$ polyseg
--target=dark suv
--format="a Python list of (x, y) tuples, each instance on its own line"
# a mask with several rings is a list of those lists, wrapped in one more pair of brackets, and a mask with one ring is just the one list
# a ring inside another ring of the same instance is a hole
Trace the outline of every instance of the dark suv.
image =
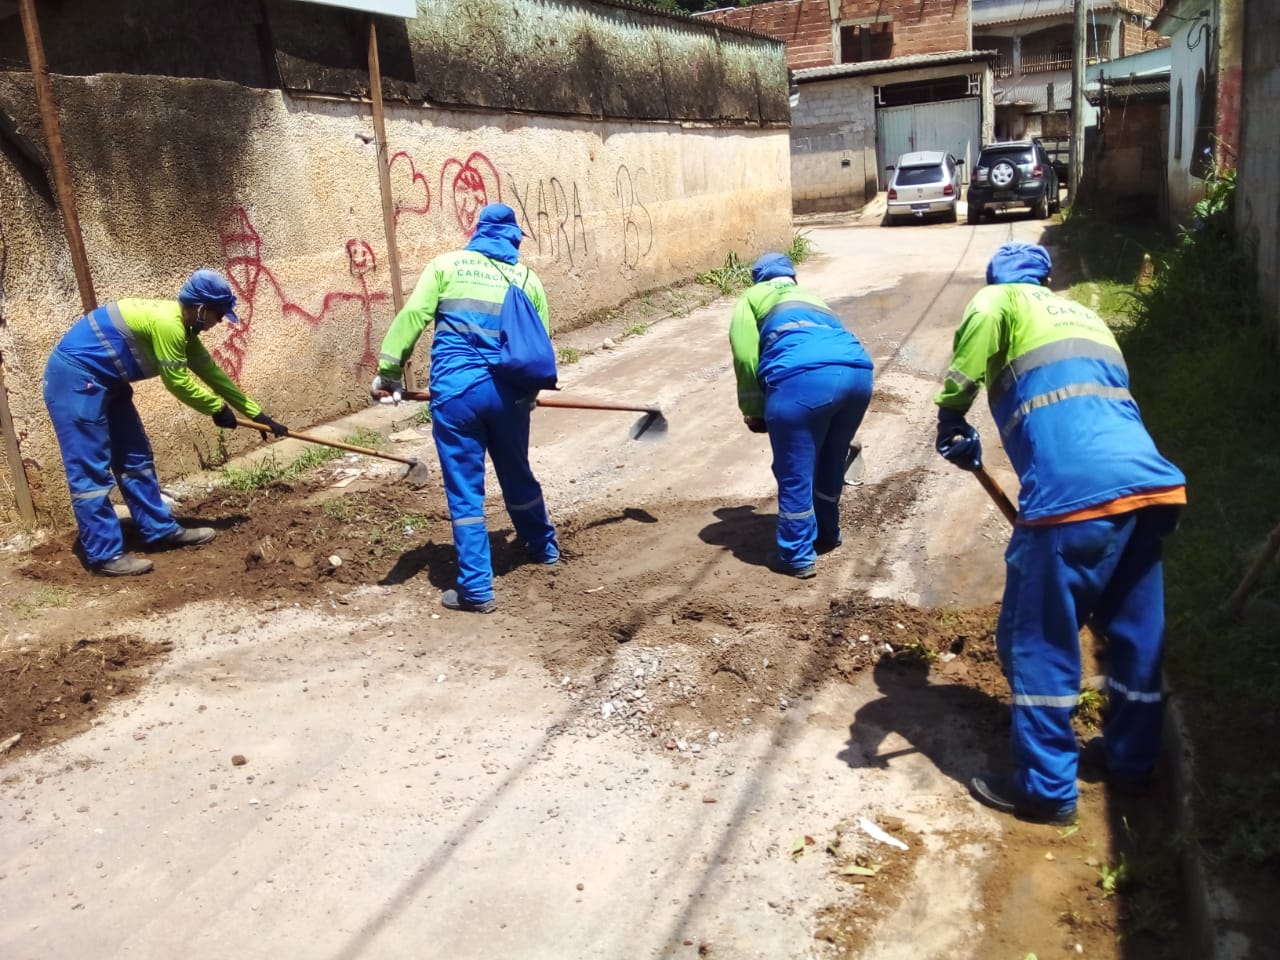
[(970, 224), (978, 223), (984, 214), (1016, 207), (1029, 207), (1033, 217), (1043, 219), (1060, 209), (1059, 179), (1050, 158), (1038, 140), (990, 143), (981, 149), (967, 193), (967, 219)]

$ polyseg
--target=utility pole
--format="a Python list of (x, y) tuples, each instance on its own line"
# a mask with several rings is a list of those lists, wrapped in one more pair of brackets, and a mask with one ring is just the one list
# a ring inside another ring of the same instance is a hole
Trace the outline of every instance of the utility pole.
[(1073, 14), (1072, 56), (1071, 131), (1069, 143), (1068, 176), (1068, 206), (1075, 203), (1082, 174), (1084, 139), (1084, 98), (1087, 0), (1075, 0)]

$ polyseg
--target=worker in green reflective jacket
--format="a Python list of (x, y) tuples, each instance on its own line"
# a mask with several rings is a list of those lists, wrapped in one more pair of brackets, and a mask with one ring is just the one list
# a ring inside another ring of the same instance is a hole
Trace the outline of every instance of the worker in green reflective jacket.
[(225, 277), (212, 270), (196, 270), (181, 288), (177, 300), (122, 299), (99, 307), (78, 319), (53, 350), (44, 374), (43, 397), (61, 449), (84, 558), (92, 572), (106, 576), (142, 575), (153, 570), (152, 561), (125, 553), (122, 529), (108, 496), (117, 484), (141, 536), (152, 550), (203, 544), (215, 539), (213, 528), (183, 528), (175, 521), (160, 492), (152, 450), (132, 398), (131, 382), (159, 376), (166, 388), (188, 406), (211, 417), (219, 428), (236, 428), (236, 410), (280, 436), (288, 429), (267, 415), (218, 366), (197, 337), (226, 319), (237, 324), (236, 299)]

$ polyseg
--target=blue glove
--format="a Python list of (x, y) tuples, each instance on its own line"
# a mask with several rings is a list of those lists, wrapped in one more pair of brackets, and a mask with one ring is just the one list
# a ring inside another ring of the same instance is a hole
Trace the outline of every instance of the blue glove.
[(370, 392), (371, 400), (375, 403), (386, 402), (386, 395), (390, 395), (390, 401), (395, 404), (401, 402), (404, 386), (402, 380), (376, 375), (371, 382)]
[(935, 447), (938, 453), (951, 463), (967, 471), (976, 471), (982, 467), (982, 455), (980, 438), (977, 430), (965, 420), (964, 415), (956, 411), (940, 407), (938, 416), (937, 433)]

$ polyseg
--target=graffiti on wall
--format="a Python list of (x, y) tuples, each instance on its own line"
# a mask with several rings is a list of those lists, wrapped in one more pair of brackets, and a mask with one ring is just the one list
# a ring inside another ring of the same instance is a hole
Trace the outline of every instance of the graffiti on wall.
[(644, 172), (642, 168), (637, 170), (634, 176), (626, 165), (620, 165), (615, 177), (615, 194), (621, 211), (622, 237), (622, 263), (626, 268), (635, 269), (641, 259), (651, 251), (653, 243), (653, 220), (638, 193), (638, 182)]
[(512, 187), (521, 220), (527, 233), (536, 241), (539, 255), (568, 261), (570, 268), (587, 256), (587, 234), (578, 185), (572, 181), (568, 192), (560, 178), (552, 177), (548, 180), (538, 180), (536, 187), (526, 186), (523, 197), (518, 186)]
[(394, 176), (398, 162), (402, 168), (407, 166), (408, 186), (405, 191), (408, 195), (396, 196), (394, 202), (394, 225), (399, 228), (402, 215), (425, 215), (431, 210), (431, 198), (430, 187), (426, 177), (417, 168), (411, 156), (406, 151), (399, 151), (393, 155), (388, 163), (389, 170)]
[(477, 151), (470, 154), (465, 161), (450, 157), (442, 166), (440, 195), (451, 199), (453, 212), (458, 226), (464, 235), (470, 237), (473, 232), (480, 209), (489, 203), (501, 201), (501, 183), (497, 169), (486, 155)]
[(211, 352), (219, 364), (238, 383), (242, 373), (255, 315), (272, 296), (279, 302), (282, 316), (301, 320), (309, 326), (315, 327), (330, 321), (338, 308), (351, 303), (359, 303), (364, 326), (364, 353), (355, 366), (355, 375), (377, 366), (372, 347), (373, 304), (389, 299), (386, 292), (369, 292), (367, 275), (376, 270), (376, 255), (365, 240), (350, 239), (345, 244), (349, 274), (357, 280), (360, 290), (342, 290), (326, 293), (318, 310), (312, 311), (290, 300), (272, 272), (262, 259), (262, 239), (243, 208), (237, 208), (225, 217), (219, 228), (219, 239), (229, 281), (240, 302), (237, 310), (241, 323), (231, 326), (228, 335)]

